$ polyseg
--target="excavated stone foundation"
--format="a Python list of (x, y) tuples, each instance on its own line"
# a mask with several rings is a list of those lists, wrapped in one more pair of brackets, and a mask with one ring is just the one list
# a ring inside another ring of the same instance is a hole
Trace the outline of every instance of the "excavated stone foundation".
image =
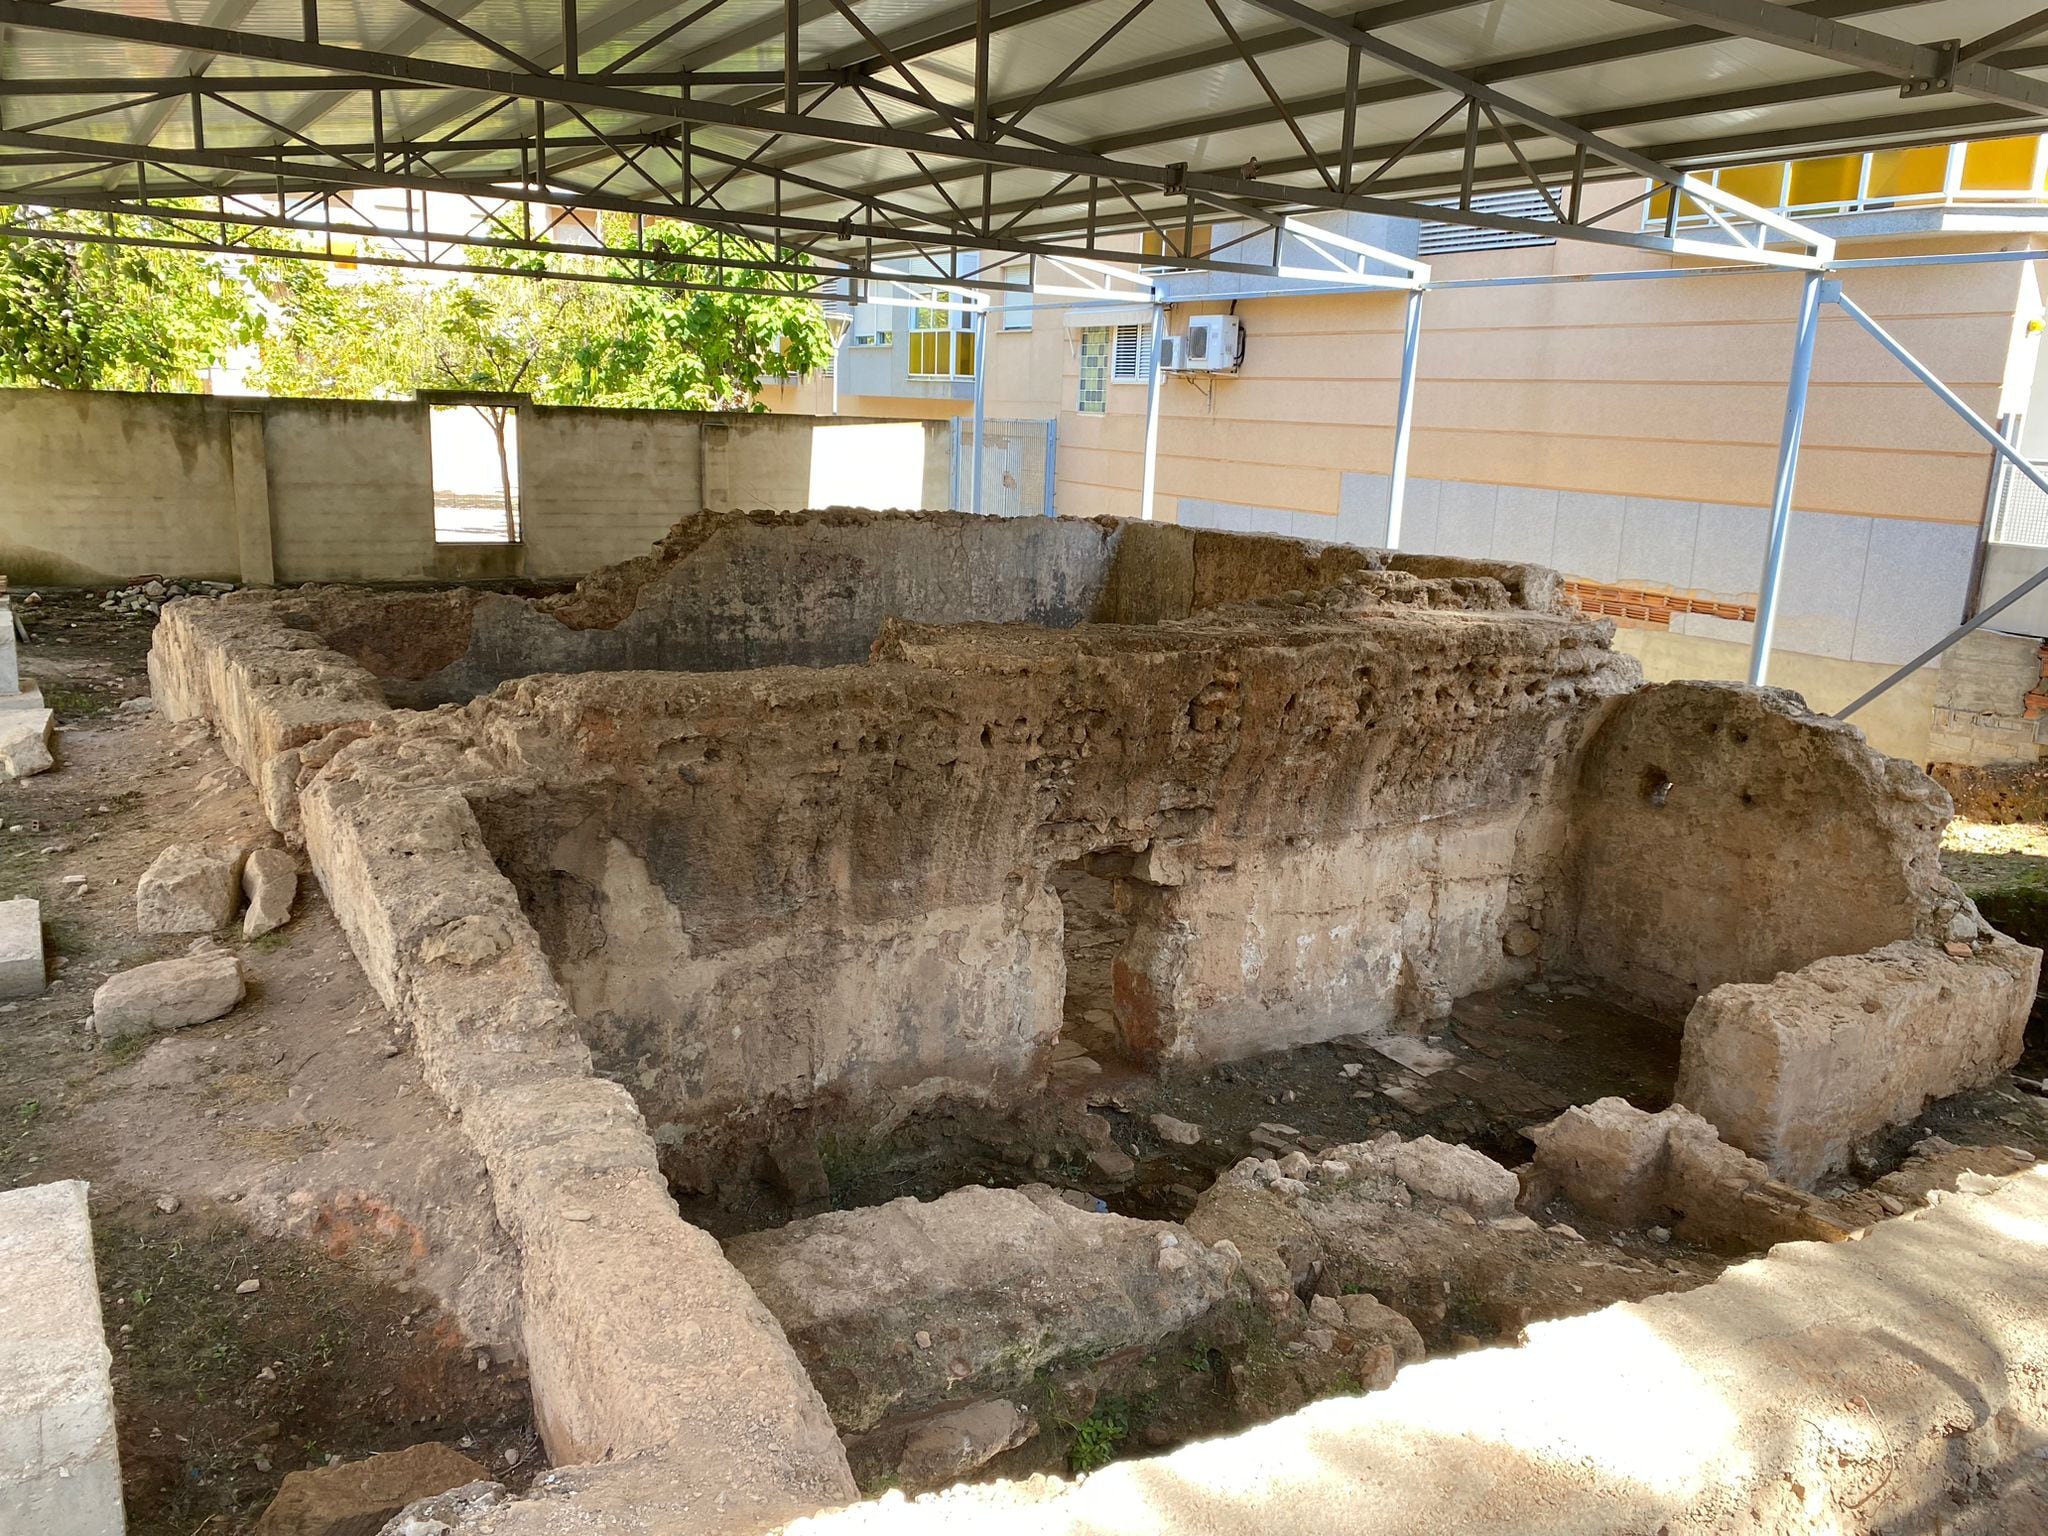
[[(653, 551), (554, 598), (305, 589), (167, 606), (150, 665), (166, 713), (210, 720), (287, 838), (302, 842), (365, 967), (491, 1169), (500, 1216), (522, 1254), (525, 1339), (540, 1418), (557, 1463), (636, 1460), (635, 1495), (703, 1530), (758, 1525), (852, 1497), (846, 1444), (951, 1474), (978, 1464), (961, 1442), (1022, 1443), (1014, 1411), (934, 1426), (926, 1416), (1074, 1368), (1071, 1351), (1222, 1350), (1242, 1402), (1288, 1405), (1322, 1390), (1304, 1361), (1329, 1355), (1371, 1386), (1451, 1325), (1341, 1288), (1432, 1222), (1467, 1225), (1548, 1265), (1576, 1264), (1515, 1205), (1552, 1199), (1476, 1153), (1360, 1134), (1320, 1159), (1240, 1164), (1183, 1227), (1069, 1209), (1052, 1189), (820, 1217), (721, 1249), (678, 1217), (671, 1193), (769, 1173), (801, 1198), (830, 1200), (829, 1151), (962, 1109), (1040, 1122), (1079, 1009), (1103, 1052), (1144, 1073), (1193, 1073), (1284, 1047), (1433, 1035), (1459, 998), (1512, 984), (1571, 983), (1685, 1032), (1675, 1096), (1742, 1185), (1770, 1236), (1840, 1234), (1798, 1195), (1863, 1137), (2012, 1064), (2041, 958), (1992, 931), (1937, 867), (1947, 795), (1788, 694), (1709, 683), (1650, 686), (1545, 570), (1127, 523), (836, 511), (690, 517)], [(902, 1342), (920, 1300), (844, 1286), (828, 1307), (805, 1277), (885, 1272), (908, 1232), (929, 1256), (931, 1309), (972, 1294), (961, 1338)], [(1097, 1258), (1054, 1267), (1001, 1246), (988, 1213)], [(1016, 1273), (1035, 1310), (1020, 1318), (985, 1295), (987, 1275)], [(1102, 1131), (1090, 1153), (1111, 1175), (1121, 1154)], [(846, 1375), (847, 1339), (875, 1366)]]

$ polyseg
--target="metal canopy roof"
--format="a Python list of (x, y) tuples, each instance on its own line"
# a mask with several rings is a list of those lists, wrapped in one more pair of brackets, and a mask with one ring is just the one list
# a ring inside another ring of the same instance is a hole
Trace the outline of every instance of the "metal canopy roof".
[[(1289, 214), (1350, 210), (1698, 251), (1635, 218), (1598, 222), (1583, 185), (1620, 176), (1679, 185), (1686, 166), (2017, 133), (2048, 118), (2048, 14), (1998, 0), (1394, 0), (1337, 15), (1297, 0), (216, 0), (0, 0), (0, 199), (133, 213), (206, 199), (208, 231), (230, 244), (237, 226), (361, 227), (344, 195), (373, 187), (474, 198), (485, 224), (438, 234), (457, 243), (541, 244), (546, 210), (574, 207), (689, 220), (799, 252), (809, 272), (957, 274), (964, 251), (1133, 262), (1101, 242), (1148, 229), (1174, 260), (1192, 226), (1227, 220), (1266, 232)], [(1826, 244), (1773, 220), (1768, 248), (1756, 209), (1702, 193), (1727, 236), (1755, 243), (1719, 254), (1811, 266)], [(1277, 271), (1278, 234), (1173, 264)], [(1476, 192), (1540, 188), (1544, 215), (1532, 220), (1469, 207)], [(509, 201), (543, 213), (514, 227), (495, 212)]]

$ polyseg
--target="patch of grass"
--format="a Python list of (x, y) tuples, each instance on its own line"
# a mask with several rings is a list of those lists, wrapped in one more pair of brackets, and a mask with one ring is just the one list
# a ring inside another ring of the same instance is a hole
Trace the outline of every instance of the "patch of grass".
[(42, 689), (45, 705), (54, 711), (60, 720), (71, 720), (104, 713), (112, 708), (115, 700), (96, 691), (55, 684), (45, 684)]
[(1131, 1427), (1131, 1405), (1125, 1397), (1113, 1396), (1100, 1400), (1091, 1414), (1079, 1423), (1070, 1425), (1074, 1438), (1068, 1454), (1069, 1469), (1077, 1474), (1095, 1470), (1113, 1461), (1129, 1435)]
[(136, 1034), (118, 1038), (105, 1042), (101, 1048), (102, 1059), (109, 1068), (124, 1065), (143, 1053), (155, 1036), (148, 1034)]
[(270, 953), (279, 949), (288, 942), (289, 934), (288, 929), (277, 929), (246, 942), (243, 947), (258, 953)]

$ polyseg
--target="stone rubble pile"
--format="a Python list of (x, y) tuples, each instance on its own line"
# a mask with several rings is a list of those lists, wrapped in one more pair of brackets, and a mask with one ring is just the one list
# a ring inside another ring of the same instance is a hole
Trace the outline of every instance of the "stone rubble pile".
[(215, 597), (237, 590), (237, 583), (191, 579), (175, 580), (158, 577), (147, 577), (127, 586), (107, 589), (98, 606), (103, 610), (119, 614), (158, 613), (164, 603), (179, 597)]

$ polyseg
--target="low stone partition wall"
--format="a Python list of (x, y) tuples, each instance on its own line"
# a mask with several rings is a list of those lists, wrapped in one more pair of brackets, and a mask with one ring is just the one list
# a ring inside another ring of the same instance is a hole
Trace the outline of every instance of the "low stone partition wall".
[(704, 1529), (752, 1510), (761, 1519), (850, 1498), (855, 1488), (829, 1414), (779, 1328), (708, 1235), (679, 1221), (643, 1120), (626, 1090), (591, 1075), (589, 1057), (509, 884), (494, 866), (468, 804), (456, 788), (431, 782), (372, 790), (345, 777), (316, 782), (303, 797), (307, 852), (377, 992), (410, 1030), (427, 1083), (455, 1115), (490, 1172), (497, 1213), (521, 1256), (521, 1324), (537, 1418), (552, 1459), (566, 1465), (685, 1450), (663, 1477), (668, 1498), (698, 1512)]
[(30, 1536), (120, 1536), (125, 1529), (109, 1349), (104, 1336), (85, 1183), (70, 1181), (0, 1191), (0, 1531)]

